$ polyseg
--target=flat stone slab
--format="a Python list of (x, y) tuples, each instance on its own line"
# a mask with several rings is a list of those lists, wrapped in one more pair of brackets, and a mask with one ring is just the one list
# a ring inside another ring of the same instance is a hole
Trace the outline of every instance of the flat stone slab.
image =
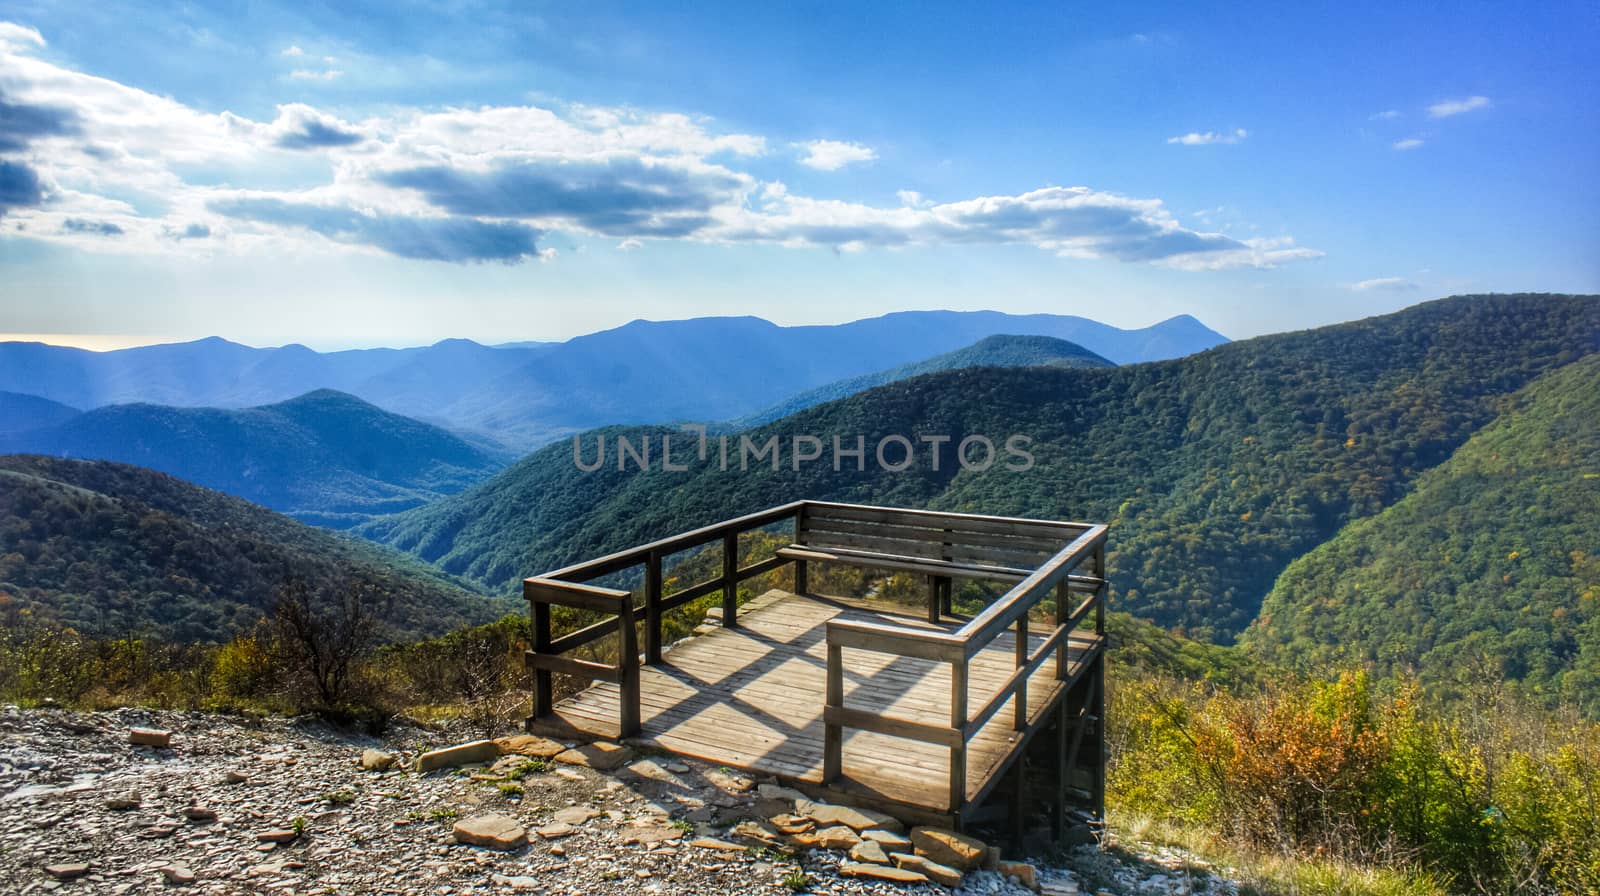
[(537, 828), (536, 832), (542, 839), (551, 840), (567, 837), (577, 833), (578, 829), (575, 825), (563, 822), (554, 822)]
[(459, 766), (468, 764), (489, 762), (499, 757), (499, 748), (493, 740), (479, 740), (423, 753), (418, 759), (417, 766), (418, 772), (426, 772), (441, 768)]
[(459, 843), (499, 850), (509, 850), (518, 848), (527, 842), (527, 830), (515, 818), (495, 813), (471, 817), (457, 822), (453, 829), (454, 838)]
[(958, 869), (937, 863), (925, 857), (913, 854), (897, 853), (890, 856), (895, 866), (919, 872), (935, 882), (948, 887), (959, 887), (965, 875)]
[(257, 840), (264, 843), (282, 844), (292, 842), (300, 836), (294, 829), (270, 829), (257, 833)]
[(914, 850), (911, 840), (903, 834), (884, 830), (873, 829), (861, 832), (862, 839), (878, 842), (889, 853), (910, 853)]
[(797, 803), (796, 814), (811, 818), (820, 827), (843, 825), (857, 832), (872, 829), (903, 831), (905, 826), (896, 819), (883, 813), (867, 811), (848, 806), (817, 803), (809, 801), (801, 801)]
[(604, 814), (601, 810), (585, 806), (572, 806), (557, 811), (553, 817), (556, 822), (571, 825), (580, 825)]
[(171, 732), (165, 730), (145, 728), (132, 728), (129, 732), (129, 744), (137, 746), (145, 746), (159, 748), (167, 748), (171, 746)]
[(495, 743), (502, 754), (512, 754), (547, 759), (553, 758), (568, 749), (565, 745), (550, 739), (533, 735), (518, 735), (496, 739)]
[(795, 835), (797, 841), (808, 837), (813, 839), (814, 848), (833, 849), (849, 849), (861, 842), (861, 838), (857, 835), (853, 829), (843, 825), (836, 825), (831, 827), (819, 829), (808, 834)]
[(627, 828), (622, 832), (621, 841), (624, 845), (637, 844), (652, 846), (667, 842), (679, 840), (684, 836), (684, 830), (674, 827), (651, 825), (640, 825)]
[(69, 880), (78, 878), (88, 873), (90, 866), (85, 863), (59, 863), (45, 866), (43, 870), (50, 876), (58, 880)]
[(851, 860), (858, 862), (864, 862), (876, 864), (889, 864), (889, 857), (881, 845), (872, 840), (862, 840), (850, 849), (849, 856)]
[(691, 841), (690, 845), (699, 848), (727, 852), (742, 852), (747, 849), (744, 845), (714, 838), (701, 837)]
[(980, 840), (950, 830), (928, 827), (918, 827), (911, 830), (910, 837), (917, 854), (939, 863), (965, 871), (975, 870), (983, 864), (988, 852), (988, 846)]
[(565, 750), (554, 757), (555, 761), (566, 764), (591, 768), (600, 771), (611, 771), (621, 766), (632, 758), (632, 750), (625, 746), (604, 742), (597, 742)]
[(868, 878), (901, 883), (919, 883), (928, 882), (929, 878), (920, 872), (906, 868), (854, 862), (843, 862), (839, 867), (839, 873), (847, 877)]

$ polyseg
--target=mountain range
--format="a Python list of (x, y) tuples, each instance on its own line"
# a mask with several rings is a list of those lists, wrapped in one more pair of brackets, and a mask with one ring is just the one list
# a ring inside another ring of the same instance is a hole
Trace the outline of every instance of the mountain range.
[[(970, 368), (918, 376), (805, 410), (747, 432), (753, 443), (800, 434), (862, 436), (868, 446), (891, 434), (1027, 436), (1036, 463), (1027, 471), (963, 469), (946, 443), (937, 470), (927, 455), (905, 472), (818, 463), (721, 469), (712, 461), (684, 471), (620, 469), (615, 455), (593, 473), (576, 467), (573, 444), (550, 445), (467, 492), (363, 525), (359, 532), (504, 594), (523, 576), (731, 516), (802, 497), (989, 513), (1105, 521), (1112, 525), (1111, 573), (1117, 607), (1182, 634), (1225, 643), (1245, 632), (1288, 567), (1356, 523), (1391, 509), (1486, 426), (1515, 407), (1519, 390), (1600, 350), (1600, 299), (1590, 296), (1490, 295), (1449, 298), (1372, 319), (1231, 343), (1184, 359), (1111, 368)], [(683, 433), (661, 428), (609, 428), (579, 438), (588, 459), (601, 438), (640, 440)], [(1348, 637), (1385, 638), (1381, 598)], [(1553, 530), (1554, 549), (1592, 553), (1592, 542)], [(1563, 591), (1550, 598), (1573, 612), (1582, 595)], [(1407, 555), (1411, 564), (1438, 562), (1436, 555)], [(1575, 531), (1593, 533), (1600, 521), (1583, 519)], [(1458, 525), (1502, 525), (1501, 519), (1471, 519)]]
[(113, 460), (159, 470), (191, 482), (238, 496), (312, 523), (343, 529), (373, 515), (409, 509), (477, 483), (505, 466), (509, 457), (473, 444), (444, 429), (382, 410), (345, 393), (320, 389), (281, 403), (246, 409), (186, 408), (147, 404), (118, 404), (73, 414), (52, 424), (0, 435), (0, 451), (86, 459)]
[(422, 348), (357, 350), (321, 353), (300, 345), (258, 349), (218, 339), (99, 352), (35, 343), (0, 343), (0, 390), (30, 395), (84, 410), (122, 402), (235, 409), (273, 403), (324, 388), (347, 392), (384, 409), (456, 429), (485, 434), (521, 453), (565, 434), (604, 424), (726, 420), (760, 411), (801, 391), (950, 352), (995, 334), (1044, 335), (1070, 341), (1119, 364), (1187, 355), (1227, 341), (1190, 316), (1179, 316), (1143, 329), (1123, 330), (1076, 316), (927, 311), (898, 313), (841, 325), (784, 327), (753, 317), (706, 318), (678, 321), (640, 321), (555, 344), (508, 344), (497, 348), (455, 338)]
[(845, 379), (803, 392), (760, 412), (732, 421), (731, 427), (736, 430), (751, 427), (787, 416), (813, 406), (848, 396), (879, 386), (927, 373), (981, 366), (1014, 367), (1047, 366), (1072, 367), (1115, 367), (1112, 362), (1071, 342), (1046, 336), (995, 335), (985, 338), (965, 348), (884, 370)]

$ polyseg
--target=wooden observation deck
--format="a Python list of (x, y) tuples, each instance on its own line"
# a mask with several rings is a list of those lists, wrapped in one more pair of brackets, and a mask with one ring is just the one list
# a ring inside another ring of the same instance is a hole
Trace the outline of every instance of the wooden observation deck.
[[(1015, 834), (1041, 809), (1059, 835), (1070, 811), (1101, 820), (1104, 803), (1105, 526), (802, 501), (706, 527), (525, 580), (536, 639), (527, 659), (535, 677), (531, 731), (580, 738), (636, 739), (669, 752), (776, 777), (818, 796), (878, 808), (912, 821), (962, 827), (1004, 814)], [(914, 615), (903, 605), (814, 594), (807, 586), (810, 565), (823, 562), (928, 575), (927, 613)], [(687, 588), (664, 592), (664, 558), (721, 542), (721, 575)], [(664, 615), (721, 591), (720, 621), (669, 647), (662, 643)], [(955, 577), (1015, 582), (1007, 592), (969, 619), (950, 614)], [(738, 583), (793, 565), (792, 588), (773, 588), (739, 606)], [(741, 567), (739, 536), (760, 531), (781, 538), (783, 546)], [(555, 638), (552, 607), (605, 615), (600, 621)], [(573, 675), (592, 683), (556, 703), (553, 674)], [(567, 655), (603, 639), (615, 645), (611, 663)], [(626, 577), (631, 569), (643, 584), (632, 591), (586, 584), (603, 576)]]

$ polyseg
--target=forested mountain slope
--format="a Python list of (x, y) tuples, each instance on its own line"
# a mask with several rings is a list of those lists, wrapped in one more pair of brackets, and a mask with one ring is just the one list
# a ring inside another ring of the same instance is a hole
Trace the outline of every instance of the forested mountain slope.
[[(753, 442), (804, 433), (874, 446), (886, 435), (985, 435), (999, 444), (1012, 433), (1032, 438), (1033, 469), (1014, 473), (998, 462), (983, 472), (961, 469), (947, 443), (935, 471), (925, 450), (910, 469), (896, 474), (846, 459), (837, 473), (828, 456), (792, 470), (787, 446), (778, 471), (763, 464), (719, 470), (715, 447), (687, 472), (618, 470), (614, 450), (600, 471), (579, 471), (570, 439), (535, 453), (474, 490), (366, 525), (361, 532), (503, 592), (525, 575), (732, 515), (803, 497), (1112, 522), (1111, 562), (1117, 607), (1195, 636), (1226, 640), (1245, 629), (1283, 568), (1354, 520), (1376, 513), (1401, 498), (1420, 473), (1439, 464), (1497, 414), (1503, 399), (1544, 373), (1600, 350), (1600, 298), (1550, 295), (1491, 295), (1449, 298), (1358, 322), (1231, 343), (1185, 359), (1105, 369), (966, 369), (914, 378), (819, 406), (750, 431)], [(615, 448), (615, 429), (583, 437), (583, 458), (592, 462), (599, 435)], [(677, 432), (676, 461), (685, 460), (687, 435)], [(656, 439), (669, 430), (630, 430)]]
[(343, 528), (377, 514), (407, 509), (478, 483), (505, 465), (506, 459), (441, 428), (385, 411), (345, 393), (322, 389), (278, 404), (246, 409), (184, 408), (144, 404), (106, 406), (70, 418), (58, 425), (0, 437), (0, 451), (125, 462), (159, 470), (200, 485), (228, 492), (306, 521)]
[(253, 626), (285, 582), (298, 579), (316, 588), (337, 588), (346, 581), (377, 584), (394, 596), (394, 605), (385, 617), (391, 637), (432, 634), (497, 617), (511, 605), (476, 595), (424, 565), (364, 542), (307, 526), (254, 504), (141, 468), (116, 463), (53, 459), (31, 455), (4, 455), (0, 457), (0, 611), (7, 626), (29, 619), (69, 624), (87, 633), (111, 637), (142, 635), (180, 641), (216, 641)]
[(962, 349), (885, 370), (837, 381), (799, 394), (761, 412), (733, 421), (732, 426), (741, 429), (759, 425), (823, 403), (852, 395), (868, 389), (928, 373), (982, 366), (1018, 367), (1037, 366), (1082, 367), (1109, 367), (1112, 362), (1069, 341), (1046, 336), (997, 335), (988, 337)]
[(1246, 637), (1247, 644), (1265, 656), (1309, 668), (1352, 662), (1372, 663), (1385, 671), (1409, 667), (1435, 688), (1464, 687), (1486, 675), (1522, 681), (1534, 694), (1581, 705), (1590, 715), (1600, 715), (1600, 355), (1593, 355), (1543, 376), (1517, 395), (1507, 412), (1472, 437), (1444, 463), (1420, 477), (1409, 495), (1378, 514), (1357, 521), (1285, 569)]

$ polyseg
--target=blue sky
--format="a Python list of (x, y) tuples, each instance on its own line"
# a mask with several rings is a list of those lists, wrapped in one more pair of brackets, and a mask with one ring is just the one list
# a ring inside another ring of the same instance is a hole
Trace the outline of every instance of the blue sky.
[(1407, 5), (821, 4), (336, 4), (125, 4), (21, 1), (6, 5), (0, 32), (0, 332), (99, 346), (221, 335), (251, 344), (404, 345), (458, 335), (490, 342), (570, 336), (635, 319), (750, 313), (784, 323), (837, 322), (911, 307), (1075, 313), (1130, 327), (1189, 312), (1233, 338), (1357, 317), (1456, 292), (1600, 290), (1600, 17), (1592, 3)]

